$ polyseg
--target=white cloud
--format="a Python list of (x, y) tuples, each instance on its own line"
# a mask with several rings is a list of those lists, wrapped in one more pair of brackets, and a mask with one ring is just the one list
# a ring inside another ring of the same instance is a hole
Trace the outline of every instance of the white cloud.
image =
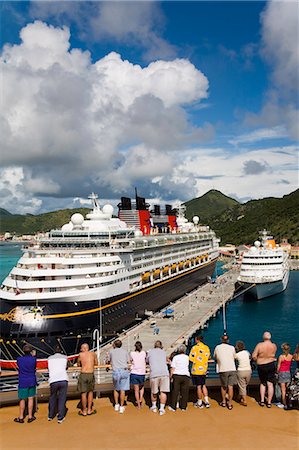
[(282, 126), (277, 126), (272, 128), (264, 128), (255, 130), (249, 133), (243, 134), (236, 137), (228, 141), (231, 145), (237, 145), (245, 143), (254, 143), (263, 140), (275, 139), (286, 138), (288, 135), (284, 127)]
[(59, 24), (74, 24), (79, 31), (80, 37), (87, 42), (100, 42), (107, 41), (129, 46), (132, 44), (143, 51), (143, 56), (146, 61), (152, 61), (160, 58), (165, 59), (173, 59), (176, 55), (177, 49), (163, 38), (164, 16), (159, 4), (155, 2), (148, 1), (144, 2), (134, 1), (110, 1), (103, 2), (61, 1), (42, 1), (40, 2), (31, 2), (30, 9), (30, 14), (32, 18), (48, 20), (49, 18)]
[(21, 44), (5, 46), (0, 61), (3, 84), (2, 109), (0, 117), (0, 130), (2, 138), (1, 162), (3, 167), (17, 167), (25, 176), (19, 178), (19, 183), (28, 195), (56, 195), (62, 198), (86, 195), (92, 190), (101, 190), (106, 197), (116, 195), (121, 188), (128, 188), (138, 179), (150, 193), (153, 177), (169, 172), (169, 177), (176, 163), (169, 152), (178, 149), (182, 151), (194, 141), (204, 141), (213, 135), (213, 127), (206, 123), (201, 129), (190, 125), (183, 107), (207, 98), (208, 80), (189, 60), (179, 59), (172, 61), (155, 61), (144, 68), (121, 59), (120, 55), (112, 53), (93, 63), (88, 52), (70, 48), (70, 34), (68, 28), (55, 28), (37, 20), (21, 30)]
[(284, 125), (288, 131), (289, 137), (295, 140), (299, 139), (298, 85), (299, 49), (299, 25), (298, 16), (299, 10), (297, 1), (278, 1), (273, 0), (268, 1), (265, 9), (261, 16), (261, 22), (262, 46), (261, 53), (269, 65), (272, 72), (271, 77), (271, 88), (270, 88), (264, 104), (260, 113), (256, 114), (248, 114), (246, 118), (246, 123), (255, 126), (263, 124), (267, 126)]
[(210, 189), (217, 189), (230, 197), (234, 191), (236, 198), (263, 198), (267, 196), (280, 197), (291, 192), (298, 188), (297, 169), (297, 163), (298, 163), (296, 146), (290, 146), (263, 148), (262, 147), (252, 150), (244, 148), (241, 153), (231, 153), (230, 150), (222, 148), (200, 148), (184, 153), (184, 156), (177, 155), (178, 159), (178, 172), (183, 172), (182, 181), (187, 173), (196, 178), (196, 186), (197, 196), (202, 195)]

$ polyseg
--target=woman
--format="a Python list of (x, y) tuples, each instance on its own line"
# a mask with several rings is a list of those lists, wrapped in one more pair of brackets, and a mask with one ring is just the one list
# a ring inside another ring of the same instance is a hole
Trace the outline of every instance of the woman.
[(295, 351), (293, 355), (293, 359), (296, 363), (296, 369), (299, 369), (299, 343), (298, 343), (295, 349)]
[(144, 394), (144, 385), (146, 370), (146, 352), (142, 350), (142, 345), (140, 341), (136, 341), (135, 346), (135, 351), (130, 353), (131, 364), (132, 362), (131, 368), (130, 381), (131, 385), (133, 385), (136, 403), (139, 410), (142, 406)]
[(190, 383), (189, 358), (186, 354), (186, 346), (182, 344), (178, 349), (178, 354), (174, 356), (171, 362), (170, 376), (173, 382), (173, 387), (171, 395), (171, 399), (169, 409), (171, 411), (175, 411), (178, 397), (180, 394), (180, 407), (182, 411), (186, 411), (189, 393)]
[(293, 359), (293, 355), (290, 352), (290, 346), (288, 343), (284, 343), (280, 346), (283, 352), (284, 353), (279, 356), (278, 361), (277, 369), (278, 377), (278, 382), (280, 386), (281, 390), (282, 403), (286, 409), (287, 406), (286, 401), (286, 386), (290, 383), (291, 379), (291, 375), (290, 371), (291, 365)]
[(245, 345), (243, 341), (237, 341), (235, 346), (236, 354), (235, 358), (238, 362), (237, 375), (237, 380), (239, 391), (240, 400), (240, 404), (247, 407), (247, 387), (251, 378), (252, 371), (250, 361), (250, 353), (246, 350)]

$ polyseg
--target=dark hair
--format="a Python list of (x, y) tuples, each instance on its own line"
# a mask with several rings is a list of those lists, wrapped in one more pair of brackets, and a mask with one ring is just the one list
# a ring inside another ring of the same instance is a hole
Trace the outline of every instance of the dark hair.
[(60, 345), (56, 345), (54, 349), (54, 353), (64, 353)]
[(142, 348), (142, 343), (140, 341), (136, 341), (135, 344), (135, 351), (141, 352)]
[(160, 340), (157, 340), (154, 345), (154, 348), (158, 348), (162, 349), (163, 348), (162, 343)]
[(26, 343), (23, 347), (23, 351), (25, 355), (29, 355), (31, 353), (32, 349), (31, 345), (27, 344)]
[(114, 342), (114, 346), (117, 348), (121, 348), (122, 344), (122, 341), (118, 339)]
[(245, 345), (243, 341), (237, 341), (235, 345), (236, 352), (241, 352), (239, 351), (245, 350)]
[(195, 341), (198, 342), (198, 341), (202, 342), (203, 340), (203, 336), (202, 335), (198, 335), (195, 337)]
[(229, 342), (229, 336), (227, 334), (223, 334), (221, 337), (221, 339), (222, 343), (226, 343)]

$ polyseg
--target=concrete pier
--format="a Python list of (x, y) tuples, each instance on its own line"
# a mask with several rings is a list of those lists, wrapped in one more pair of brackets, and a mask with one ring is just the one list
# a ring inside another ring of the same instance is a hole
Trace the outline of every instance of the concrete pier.
[[(187, 294), (182, 298), (176, 302), (169, 305), (160, 312), (152, 315), (145, 321), (131, 329), (120, 334), (119, 337), (123, 343), (123, 347), (128, 349), (128, 351), (134, 350), (134, 343), (137, 339), (141, 341), (145, 350), (153, 347), (153, 343), (157, 339), (161, 340), (166, 351), (169, 354), (181, 343), (187, 340), (197, 330), (204, 327), (212, 316), (214, 318), (218, 311), (232, 298), (234, 291), (234, 287), (238, 274), (237, 270), (233, 269), (218, 277), (217, 283), (213, 284), (207, 283), (191, 293)], [(107, 344), (100, 349), (100, 362), (104, 364), (107, 353), (111, 348), (111, 344)], [(167, 315), (162, 312), (168, 310), (174, 310)]]

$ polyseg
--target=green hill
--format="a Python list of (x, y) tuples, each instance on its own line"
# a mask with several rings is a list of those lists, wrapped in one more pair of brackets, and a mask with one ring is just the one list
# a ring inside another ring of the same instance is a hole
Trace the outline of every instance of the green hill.
[(230, 209), (225, 210), (220, 214), (210, 217), (209, 224), (221, 238), (223, 243), (232, 243), (237, 244), (246, 243), (250, 244), (254, 242), (258, 236), (259, 230), (266, 228), (275, 238), (279, 243), (283, 238), (287, 238), (289, 242), (294, 244), (299, 241), (299, 233), (298, 229), (299, 217), (299, 189), (292, 193), (279, 198), (266, 198), (259, 200), (252, 200), (244, 204), (239, 204)]
[(56, 228), (60, 228), (64, 224), (69, 222), (72, 215), (76, 212), (80, 212), (84, 217), (91, 209), (83, 208), (77, 209), (67, 209), (50, 212), (34, 216), (30, 214), (24, 215), (14, 215), (3, 209), (0, 209), (0, 229), (1, 233), (10, 232), (18, 235), (27, 234), (33, 234), (37, 232), (46, 232)]
[(190, 220), (195, 215), (199, 215), (201, 222), (208, 220), (215, 215), (219, 214), (225, 211), (230, 209), (239, 204), (237, 201), (223, 194), (217, 190), (210, 190), (202, 196), (188, 201), (184, 203), (186, 207), (186, 215)]

